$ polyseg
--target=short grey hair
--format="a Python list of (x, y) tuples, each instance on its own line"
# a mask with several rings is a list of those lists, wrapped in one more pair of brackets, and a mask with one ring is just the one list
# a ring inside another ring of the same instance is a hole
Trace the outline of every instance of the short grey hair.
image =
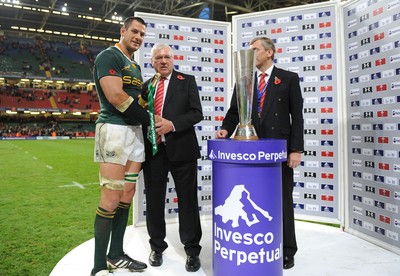
[(271, 49), (273, 52), (272, 59), (274, 59), (274, 57), (276, 50), (274, 43), (271, 38), (265, 37), (257, 37), (253, 39), (252, 39), (250, 43), (251, 46), (254, 42), (255, 42), (259, 40), (261, 41), (262, 45), (263, 46), (265, 50)]
[(151, 50), (151, 56), (152, 60), (154, 58), (154, 54), (155, 52), (160, 50), (163, 49), (168, 49), (171, 54), (171, 56), (173, 56), (173, 52), (171, 47), (169, 45), (162, 43), (158, 43), (154, 45)]

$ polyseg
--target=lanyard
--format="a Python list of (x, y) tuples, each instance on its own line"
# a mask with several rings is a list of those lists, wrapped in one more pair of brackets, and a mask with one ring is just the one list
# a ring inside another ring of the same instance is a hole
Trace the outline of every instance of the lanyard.
[(148, 89), (149, 92), (148, 97), (148, 108), (150, 119), (149, 135), (149, 139), (152, 145), (152, 154), (155, 155), (158, 151), (157, 137), (155, 124), (154, 105), (154, 96), (155, 88), (157, 88), (150, 83), (152, 82), (149, 82)]

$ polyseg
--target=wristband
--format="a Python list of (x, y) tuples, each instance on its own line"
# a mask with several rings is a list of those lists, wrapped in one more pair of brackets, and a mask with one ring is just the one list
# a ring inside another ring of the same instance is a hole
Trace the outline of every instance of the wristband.
[(125, 112), (132, 103), (134, 100), (130, 95), (127, 100), (122, 103), (122, 104), (117, 107), (117, 111), (118, 110), (123, 113), (124, 112)]

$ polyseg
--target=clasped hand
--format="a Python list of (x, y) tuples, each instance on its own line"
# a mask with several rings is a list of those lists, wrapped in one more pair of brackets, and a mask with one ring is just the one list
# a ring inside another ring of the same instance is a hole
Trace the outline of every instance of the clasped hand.
[(164, 135), (172, 131), (173, 131), (173, 126), (172, 122), (158, 115), (156, 115), (155, 118), (155, 123), (156, 121), (155, 127), (156, 125), (156, 131), (158, 135)]

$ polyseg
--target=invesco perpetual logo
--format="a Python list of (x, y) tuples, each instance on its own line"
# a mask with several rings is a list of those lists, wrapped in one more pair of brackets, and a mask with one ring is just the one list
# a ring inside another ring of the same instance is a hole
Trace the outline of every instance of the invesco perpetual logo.
[(244, 205), (240, 200), (248, 200), (253, 208), (270, 221), (273, 220), (269, 213), (258, 206), (251, 198), (249, 191), (242, 185), (236, 185), (232, 190), (228, 198), (226, 199), (224, 204), (216, 207), (215, 210), (215, 214), (221, 216), (224, 223), (227, 223), (228, 221), (232, 221), (231, 227), (235, 228), (239, 226), (239, 219), (242, 219), (249, 227), (255, 224), (260, 222), (260, 221), (255, 213), (252, 214), (252, 219), (249, 218), (247, 212), (243, 209)]
[(211, 150), (209, 155), (209, 159), (211, 160), (220, 159), (218, 160), (247, 161), (271, 161), (275, 162), (282, 161), (286, 160), (287, 154), (287, 152), (282, 150), (281, 152), (267, 152), (263, 151), (251, 152), (250, 153), (246, 152), (242, 153), (242, 152), (233, 153), (235, 152), (224, 152), (219, 150), (215, 152)]
[[(260, 264), (273, 262), (281, 258), (281, 250), (282, 244), (275, 248), (270, 248), (274, 240), (274, 233), (271, 232), (231, 231), (218, 226), (217, 222), (214, 222), (214, 255), (218, 255), (222, 258), (234, 262), (239, 266), (247, 263), (252, 264)], [(230, 224), (232, 228), (237, 228), (245, 224), (250, 229), (254, 225), (264, 221), (272, 221), (273, 218), (268, 211), (264, 210), (252, 200), (250, 192), (246, 189), (244, 185), (240, 184), (234, 187), (222, 205), (217, 206), (214, 211), (214, 216), (221, 216), (223, 224)], [(244, 206), (251, 206), (245, 210)], [(249, 216), (251, 209), (251, 218)]]

